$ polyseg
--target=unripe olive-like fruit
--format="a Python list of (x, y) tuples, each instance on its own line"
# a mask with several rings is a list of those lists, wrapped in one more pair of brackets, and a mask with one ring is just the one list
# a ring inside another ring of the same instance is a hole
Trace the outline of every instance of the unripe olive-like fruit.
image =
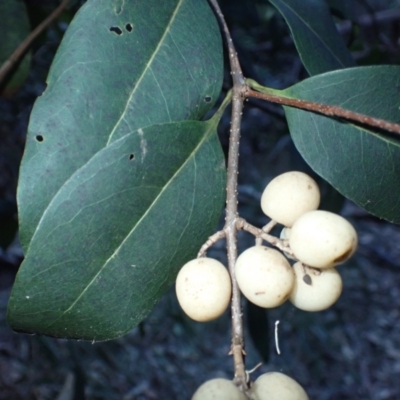
[(294, 281), (294, 273), (287, 259), (277, 250), (263, 246), (254, 246), (243, 252), (238, 258), (235, 265), (235, 274), (238, 285), (241, 291), (246, 298), (253, 303), (261, 307), (268, 308), (276, 307), (282, 304), (288, 297), (293, 287)]
[(320, 192), (317, 183), (311, 177), (304, 173), (296, 171), (292, 171), (280, 175), (273, 179), (266, 187), (261, 198), (261, 208), (266, 215), (284, 226), (291, 227), (296, 220), (302, 215), (307, 212), (318, 208), (320, 201)]
[(296, 277), (294, 286), (289, 298), (290, 301), (298, 308), (305, 311), (321, 311), (326, 309), (335, 303), (340, 296), (343, 285), (341, 277), (335, 268), (332, 268), (320, 270), (309, 267), (298, 262), (293, 265), (293, 267)]
[(203, 257), (190, 261), (184, 265), (178, 274), (176, 282), (176, 292), (179, 304), (187, 315), (194, 320), (201, 322), (209, 321), (217, 318), (222, 315), (228, 306), (230, 300), (232, 287), (230, 276), (224, 265), (215, 259)]
[(208, 381), (202, 384), (193, 395), (192, 400), (247, 400), (246, 396), (235, 386), (233, 382), (226, 379), (217, 378)]
[(296, 258), (303, 263), (313, 267), (322, 269), (329, 268), (342, 263), (352, 256), (357, 247), (357, 233), (351, 224), (344, 218), (336, 214), (326, 211), (317, 210), (304, 213), (294, 224), (291, 229), (289, 241), (290, 246)]
[(260, 376), (255, 382), (251, 388), (251, 392), (253, 396), (254, 400), (309, 400), (308, 396), (300, 384), (298, 384), (295, 380), (284, 374), (277, 372), (270, 372)]

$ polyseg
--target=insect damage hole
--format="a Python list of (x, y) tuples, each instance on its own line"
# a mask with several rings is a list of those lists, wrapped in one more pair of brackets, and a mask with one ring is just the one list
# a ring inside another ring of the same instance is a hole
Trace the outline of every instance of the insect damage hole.
[(132, 152), (129, 156), (129, 160), (134, 160), (135, 156)]
[(212, 99), (211, 96), (206, 96), (204, 99), (204, 100), (206, 103), (210, 103)]
[(36, 139), (37, 142), (42, 142), (44, 141), (44, 137), (41, 135), (36, 135), (35, 139)]
[(121, 36), (123, 32), (122, 32), (121, 28), (118, 27), (118, 26), (114, 26), (109, 28), (110, 32), (114, 32), (115, 33), (119, 36), (120, 34)]
[(128, 32), (132, 32), (133, 30), (133, 24), (129, 23), (128, 22), (125, 26), (125, 27)]

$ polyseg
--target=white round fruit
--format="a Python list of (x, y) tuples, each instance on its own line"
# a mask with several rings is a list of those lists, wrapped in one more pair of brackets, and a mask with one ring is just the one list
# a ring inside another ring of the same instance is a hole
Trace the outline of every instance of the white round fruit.
[(179, 304), (187, 315), (194, 320), (201, 322), (209, 321), (217, 318), (222, 315), (228, 306), (230, 301), (232, 287), (229, 273), (223, 264), (214, 259), (204, 257), (190, 261), (184, 265), (178, 274), (176, 282), (176, 292)]
[(281, 232), (280, 235), (280, 239), (284, 240), (288, 240), (290, 237), (291, 228), (285, 227), (284, 227)]
[(294, 273), (287, 259), (277, 250), (263, 246), (254, 246), (243, 252), (238, 258), (235, 265), (235, 274), (238, 285), (241, 291), (246, 298), (253, 303), (261, 307), (268, 308), (276, 307), (286, 301), (294, 285)]
[(296, 277), (294, 286), (289, 298), (293, 305), (302, 310), (312, 312), (325, 310), (335, 303), (340, 296), (342, 291), (343, 285), (341, 277), (337, 270), (334, 268), (320, 270), (306, 266), (299, 262), (298, 262), (293, 265), (293, 267)]
[(290, 246), (296, 258), (303, 263), (313, 267), (322, 269), (329, 268), (342, 263), (352, 256), (357, 247), (357, 233), (351, 224), (344, 218), (336, 214), (326, 211), (317, 210), (304, 213), (294, 224), (291, 229), (289, 241)]
[(233, 382), (226, 379), (217, 378), (208, 381), (202, 384), (193, 395), (192, 400), (247, 400), (246, 396), (235, 386)]
[(296, 220), (302, 215), (307, 212), (318, 208), (320, 201), (320, 192), (317, 183), (311, 177), (304, 173), (296, 171), (292, 171), (280, 175), (273, 179), (266, 187), (261, 198), (261, 208), (266, 215), (284, 226), (291, 227)]
[(254, 400), (310, 400), (307, 394), (300, 384), (298, 384), (295, 380), (284, 374), (277, 372), (270, 372), (260, 376), (251, 387), (251, 392), (253, 396)]

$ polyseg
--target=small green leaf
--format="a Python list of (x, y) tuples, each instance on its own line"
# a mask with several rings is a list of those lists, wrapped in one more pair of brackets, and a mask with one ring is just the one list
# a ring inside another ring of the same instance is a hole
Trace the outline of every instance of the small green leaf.
[(21, 241), (25, 252), (43, 214), (64, 183), (98, 151), (124, 136), (144, 127), (160, 123), (202, 118), (215, 102), (219, 94), (222, 82), (223, 70), (222, 47), (218, 24), (206, 0), (149, 0), (145, 1), (101, 0), (89, 0), (82, 7), (75, 17), (65, 35), (50, 70), (47, 89), (37, 101), (31, 114), (26, 147), (20, 173), (18, 196)]
[(100, 340), (110, 339), (123, 335), (139, 323), (149, 312), (173, 282), (180, 267), (196, 255), (198, 250), (217, 225), (223, 206), (225, 191), (225, 161), (216, 132), (216, 124), (213, 120), (208, 122), (187, 121), (153, 126), (138, 130), (119, 139), (97, 153), (65, 183), (46, 209), (32, 238), (31, 244), (16, 279), (8, 306), (8, 322), (15, 330), (61, 337)]
[(304, 65), (310, 75), (314, 75), (333, 70), (354, 66), (354, 61), (337, 30), (325, 0), (269, 0), (278, 9), (285, 19), (289, 26), (297, 49)]
[[(314, 170), (343, 194), (371, 213), (392, 222), (400, 223), (400, 137), (396, 135), (386, 135), (351, 123), (288, 107), (285, 107), (289, 128), (296, 147), (307, 162)], [(400, 100), (399, 96), (400, 66), (375, 66), (354, 68), (332, 72), (310, 78), (282, 92), (289, 97), (307, 100), (340, 107), (359, 113), (393, 122), (400, 123)]]
[[(25, 4), (23, 0), (0, 0), (0, 14), (1, 18), (0, 29), (0, 66), (4, 63), (30, 33), (30, 27), (29, 20)], [(2, 94), (11, 95), (21, 87), (25, 80), (29, 72), (31, 54), (29, 51), (21, 60), (16, 68), (7, 77), (6, 86), (1, 88)]]

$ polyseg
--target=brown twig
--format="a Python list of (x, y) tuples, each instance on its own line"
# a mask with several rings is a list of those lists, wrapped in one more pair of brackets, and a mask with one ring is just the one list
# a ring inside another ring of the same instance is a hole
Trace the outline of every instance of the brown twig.
[(270, 222), (263, 227), (261, 228), (263, 232), (268, 234), (277, 224), (277, 222), (273, 220), (270, 221)]
[(208, 238), (208, 239), (203, 245), (200, 249), (198, 253), (197, 258), (203, 257), (207, 256), (206, 255), (207, 250), (220, 240), (226, 237), (225, 230), (220, 230), (222, 231), (218, 231)]
[(229, 269), (232, 281), (232, 298), (231, 302), (232, 320), (232, 343), (231, 352), (234, 360), (235, 376), (234, 381), (243, 392), (248, 392), (248, 384), (246, 378), (246, 374), (244, 360), (244, 345), (243, 328), (240, 291), (235, 276), (235, 264), (237, 257), (237, 229), (236, 225), (238, 217), (237, 204), (237, 182), (241, 120), (244, 100), (244, 91), (246, 87), (245, 81), (231, 36), (223, 15), (216, 0), (209, 0), (215, 11), (221, 23), (227, 42), (231, 72), (233, 81), (231, 129), (227, 168), (227, 186), (226, 219), (224, 229), (226, 235), (228, 262)]
[(256, 227), (252, 225), (242, 218), (237, 218), (237, 229), (246, 231), (250, 233), (257, 238), (260, 238), (269, 243), (283, 252), (289, 255), (293, 256), (293, 253), (291, 249), (288, 244), (288, 241), (280, 239), (267, 233), (262, 229)]
[(0, 70), (0, 83), (2, 82), (14, 66), (19, 60), (27, 51), (33, 42), (61, 13), (65, 8), (69, 2), (69, 0), (63, 0), (57, 8), (43, 21), (32, 31), (16, 49), (6, 61), (1, 65)]
[(263, 92), (263, 93), (253, 90), (248, 87), (245, 92), (246, 96), (266, 100), (271, 102), (296, 108), (314, 112), (331, 117), (341, 118), (349, 121), (376, 128), (396, 134), (400, 134), (400, 124), (393, 123), (388, 121), (347, 110), (337, 106), (333, 106), (304, 100), (291, 98)]

